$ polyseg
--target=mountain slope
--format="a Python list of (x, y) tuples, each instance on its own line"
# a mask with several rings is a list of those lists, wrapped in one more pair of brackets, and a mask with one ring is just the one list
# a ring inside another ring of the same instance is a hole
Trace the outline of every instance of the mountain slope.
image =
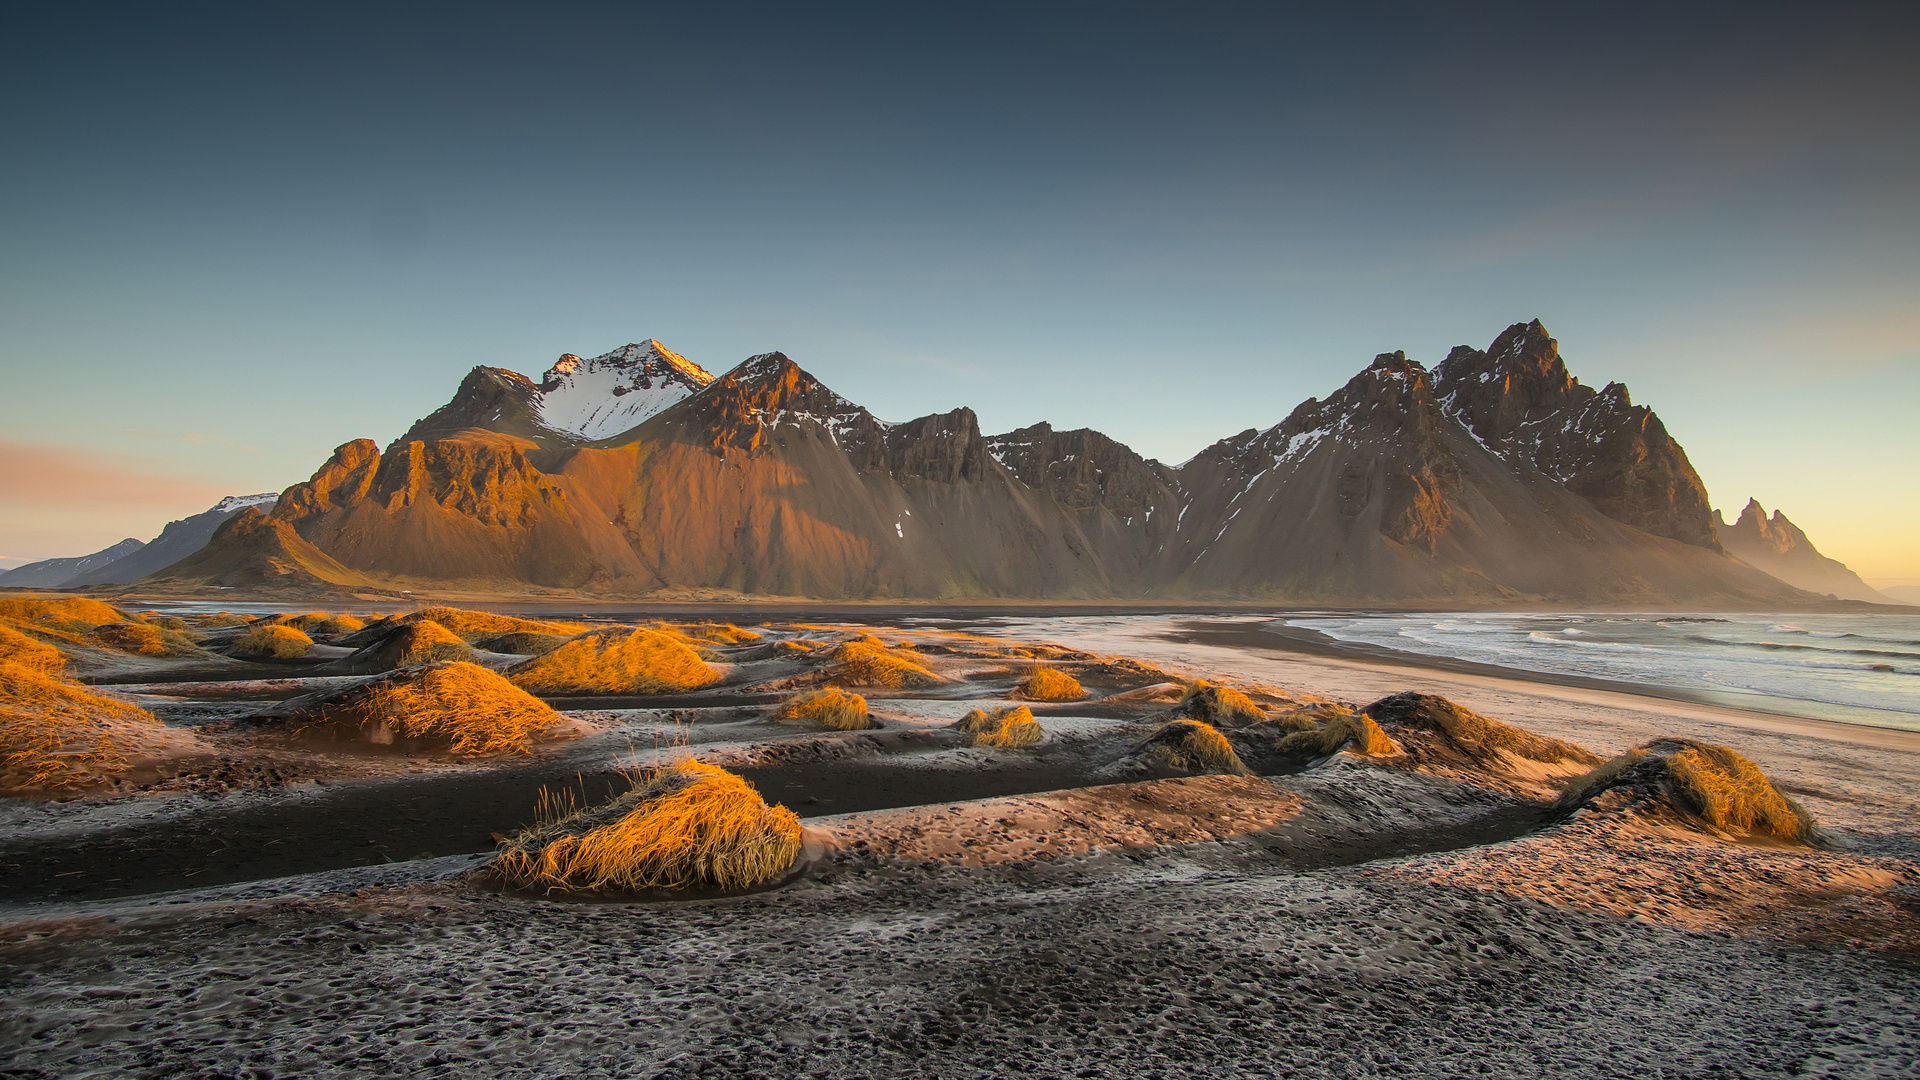
[(109, 547), (86, 556), (50, 559), (29, 563), (0, 574), (0, 587), (53, 588), (64, 587), (92, 571), (106, 567), (118, 560), (137, 552), (146, 545), (137, 539), (127, 538)]
[[(605, 369), (580, 364), (540, 384), (497, 369), (475, 369), (452, 399), (383, 451), (366, 439), (343, 445), (309, 482), (287, 489), (272, 518), (349, 572), (392, 583), (449, 583), (500, 591), (543, 589), (631, 597), (689, 588), (817, 597), (1238, 598), (1314, 603), (1542, 604), (1797, 606), (1817, 600), (1723, 553), (1709, 530), (1704, 543), (1691, 526), (1705, 490), (1658, 419), (1616, 387), (1595, 393), (1571, 377), (1539, 323), (1512, 326), (1487, 353), (1457, 348), (1437, 375), (1395, 352), (1383, 355), (1326, 401), (1308, 400), (1277, 426), (1224, 439), (1177, 469), (1148, 460), (1094, 430), (1056, 431), (1046, 423), (986, 438), (969, 408), (888, 424), (830, 389), (778, 352), (754, 357), (609, 437), (588, 439), (646, 411), (598, 411), (582, 379), (631, 379), (613, 404), (686, 376), (656, 343), (631, 347)], [(550, 425), (549, 394), (575, 393), (567, 432)]]
[(1532, 599), (1556, 603), (1792, 603), (1809, 599), (1719, 554), (1621, 525), (1515, 452), (1503, 458), (1459, 422), (1441, 400), (1427, 371), (1400, 353), (1385, 354), (1325, 401), (1308, 400), (1272, 430), (1243, 433), (1210, 447), (1180, 469), (1180, 483), (1189, 496), (1164, 565), (1170, 595), (1218, 595), (1318, 602), (1515, 602)]
[(169, 523), (154, 541), (104, 566), (79, 575), (66, 582), (66, 587), (129, 583), (169, 566), (204, 548), (220, 524), (239, 511), (251, 507), (270, 510), (278, 498), (276, 492), (257, 495), (225, 498), (205, 512)]
[(1558, 344), (1537, 320), (1508, 327), (1485, 352), (1460, 345), (1433, 371), (1434, 391), (1447, 410), (1491, 450), (1510, 464), (1534, 467), (1584, 498), (1608, 517), (1652, 534), (1719, 551), (1706, 489), (1683, 451), (1651, 410), (1633, 405), (1625, 385), (1613, 382), (1597, 392), (1571, 376), (1558, 353)]
[(297, 535), (286, 523), (268, 517), (256, 507), (247, 507), (222, 522), (203, 549), (141, 580), (142, 587), (194, 589), (212, 587), (245, 588), (258, 591), (308, 591), (368, 587), (372, 582), (347, 568)]
[(1727, 525), (1718, 510), (1714, 515), (1715, 530), (1727, 551), (1747, 563), (1791, 585), (1810, 592), (1875, 603), (1898, 603), (1895, 599), (1871, 588), (1844, 564), (1820, 554), (1800, 529), (1776, 509), (1770, 521), (1757, 499), (1750, 499), (1734, 524)]

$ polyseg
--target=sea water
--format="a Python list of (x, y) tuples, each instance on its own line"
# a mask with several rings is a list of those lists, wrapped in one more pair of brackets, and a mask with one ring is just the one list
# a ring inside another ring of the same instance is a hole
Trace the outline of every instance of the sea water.
[(1582, 677), (1670, 692), (1720, 704), (1810, 718), (1920, 730), (1920, 615), (1592, 614), (1458, 613), (1454, 614), (1330, 613), (1283, 617), (1279, 623), (1316, 632), (1337, 643), (1549, 674)]

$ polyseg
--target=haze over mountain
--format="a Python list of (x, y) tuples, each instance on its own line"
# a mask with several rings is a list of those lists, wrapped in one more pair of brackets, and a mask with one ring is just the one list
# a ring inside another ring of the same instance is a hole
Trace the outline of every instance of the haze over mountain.
[(60, 588), (92, 570), (103, 568), (138, 551), (145, 546), (142, 541), (129, 537), (99, 551), (85, 556), (47, 559), (21, 565), (0, 574), (0, 587), (31, 588)]
[(1871, 588), (1844, 564), (1820, 554), (1800, 529), (1776, 509), (1770, 521), (1757, 499), (1750, 499), (1733, 525), (1727, 525), (1719, 511), (1713, 513), (1714, 529), (1725, 549), (1742, 560), (1794, 586), (1811, 592), (1876, 603), (1910, 603)]
[(1045, 423), (989, 437), (966, 407), (890, 424), (828, 388), (780, 352), (757, 355), (717, 379), (652, 340), (587, 361), (568, 355), (538, 383), (505, 369), (474, 368), (451, 399), (383, 450), (365, 438), (342, 445), (310, 481), (287, 489), (267, 519), (231, 523), (208, 550), (158, 576), (172, 583), (453, 584), (478, 590), (556, 590), (628, 597), (689, 589), (819, 597), (1236, 598), (1315, 603), (1795, 605), (1815, 599), (1726, 555), (1716, 536), (1704, 486), (1657, 416), (1615, 383), (1598, 392), (1574, 380), (1542, 325), (1512, 325), (1485, 350), (1458, 347), (1432, 373), (1400, 353), (1385, 353), (1326, 400), (1307, 400), (1276, 426), (1224, 438), (1179, 467), (1148, 460), (1095, 430), (1055, 431)]

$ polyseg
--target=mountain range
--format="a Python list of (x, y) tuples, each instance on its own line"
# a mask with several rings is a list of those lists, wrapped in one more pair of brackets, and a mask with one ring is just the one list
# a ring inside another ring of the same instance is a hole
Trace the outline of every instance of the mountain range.
[(1718, 510), (1714, 515), (1714, 531), (1726, 550), (1750, 564), (1798, 588), (1843, 599), (1880, 603), (1901, 603), (1906, 602), (1871, 588), (1844, 564), (1820, 554), (1797, 526), (1776, 510), (1770, 519), (1757, 499), (1750, 499), (1733, 525), (1727, 525)]
[(278, 497), (274, 492), (248, 496), (228, 496), (204, 512), (169, 523), (155, 540), (147, 544), (131, 537), (92, 555), (76, 558), (52, 559), (29, 563), (0, 574), (0, 587), (69, 588), (134, 582), (190, 556), (205, 547), (220, 524), (243, 509), (258, 507), (272, 508)]
[(988, 436), (967, 407), (890, 424), (836, 393), (780, 352), (758, 355), (717, 377), (651, 339), (587, 360), (565, 354), (538, 382), (504, 368), (474, 367), (451, 398), (384, 449), (366, 438), (342, 444), (310, 480), (285, 490), (268, 515), (253, 509), (226, 519), (204, 550), (143, 580), (142, 588), (434, 588), (630, 597), (699, 591), (826, 598), (1240, 599), (1312, 604), (1564, 604), (1780, 607), (1820, 600), (1731, 555), (1701, 480), (1657, 416), (1614, 382), (1597, 391), (1572, 376), (1543, 325), (1513, 324), (1484, 349), (1459, 346), (1430, 371), (1401, 353), (1384, 353), (1325, 400), (1307, 400), (1277, 424), (1224, 438), (1177, 467), (1146, 458), (1095, 430), (1056, 431), (1046, 423)]

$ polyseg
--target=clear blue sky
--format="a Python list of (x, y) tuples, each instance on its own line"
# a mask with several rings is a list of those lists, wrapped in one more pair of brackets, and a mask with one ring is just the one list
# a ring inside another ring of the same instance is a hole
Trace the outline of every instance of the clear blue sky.
[(1346, 5), (1338, 16), (1265, 5), (971, 4), (930, 11), (912, 5), (736, 7), (285, 5), (12, 8), (0, 41), (0, 208), (0, 563), (90, 551), (235, 493), (284, 488), (353, 436), (388, 440), (443, 401), (476, 363), (539, 373), (562, 351), (589, 355), (650, 335), (715, 371), (776, 347), (887, 420), (971, 404), (991, 432), (1036, 422), (1093, 427), (1176, 463), (1220, 436), (1277, 422), (1303, 397), (1324, 396), (1385, 349), (1435, 364), (1453, 344), (1485, 345), (1510, 321), (1541, 317), (1584, 382), (1624, 381), (1682, 439), (1719, 505), (1735, 511), (1751, 494), (1793, 516), (1824, 549), (1877, 580), (1920, 579), (1920, 17), (1916, 8), (1710, 3), (1553, 14), (1544, 6)]

